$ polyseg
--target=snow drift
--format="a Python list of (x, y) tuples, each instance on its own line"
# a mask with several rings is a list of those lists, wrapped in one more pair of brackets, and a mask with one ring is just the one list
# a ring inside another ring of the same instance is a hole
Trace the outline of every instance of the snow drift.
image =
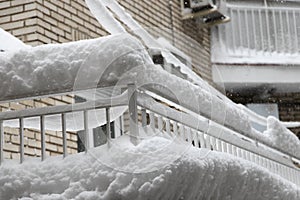
[(300, 189), (295, 185), (286, 181), (262, 168), (240, 159), (224, 154), (203, 149), (198, 149), (177, 141), (173, 141), (159, 136), (144, 140), (137, 146), (131, 146), (128, 137), (124, 136), (112, 143), (110, 150), (105, 145), (89, 152), (70, 156), (65, 159), (58, 157), (50, 158), (43, 162), (34, 162), (30, 160), (21, 165), (8, 162), (0, 167), (0, 199), (17, 199), (28, 200), (32, 199), (45, 200), (83, 199), (87, 200), (114, 199), (132, 200), (137, 199), (187, 199), (247, 199), (256, 200), (283, 199), (296, 200), (300, 198)]

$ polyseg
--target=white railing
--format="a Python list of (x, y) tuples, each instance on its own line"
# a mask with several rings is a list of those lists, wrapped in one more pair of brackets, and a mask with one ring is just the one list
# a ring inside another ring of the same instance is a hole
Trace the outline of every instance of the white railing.
[(246, 54), (255, 54), (259, 52), (266, 53), (300, 54), (300, 8), (272, 7), (244, 6), (227, 4), (227, 15), (231, 17), (231, 22), (228, 24), (219, 26), (219, 32), (218, 36), (220, 41), (226, 46), (226, 50), (233, 55)]
[[(151, 88), (143, 89), (136, 89), (134, 85), (127, 85), (127, 91), (122, 95), (110, 99), (106, 99), (69, 105), (55, 106), (50, 107), (0, 113), (0, 153), (1, 163), (4, 162), (3, 155), (4, 135), (3, 122), (6, 120), (19, 119), (20, 125), (19, 129), (20, 141), (20, 162), (24, 162), (24, 119), (30, 117), (40, 116), (40, 126), (41, 138), (40, 142), (41, 152), (41, 161), (46, 158), (45, 149), (46, 151), (45, 134), (45, 116), (61, 114), (63, 143), (63, 156), (67, 156), (66, 132), (68, 124), (66, 124), (65, 115), (71, 112), (82, 112), (84, 123), (84, 128), (85, 138), (88, 138), (89, 131), (88, 120), (88, 114), (91, 110), (105, 108), (106, 110), (106, 116), (107, 132), (110, 133), (110, 108), (113, 107), (127, 105), (130, 113), (130, 129), (131, 141), (137, 145), (139, 138), (139, 127), (147, 127), (145, 132), (150, 128), (167, 134), (172, 137), (176, 137), (191, 144), (196, 147), (201, 148), (207, 148), (211, 150), (230, 154), (257, 164), (282, 177), (300, 186), (300, 169), (293, 164), (293, 160), (298, 161), (300, 159), (281, 151), (273, 148), (255, 139), (244, 136), (227, 127), (222, 125), (184, 108), (182, 110), (168, 106), (171, 99), (166, 96), (162, 97)], [(87, 152), (90, 146), (88, 140), (84, 140)], [(110, 134), (107, 134), (108, 138), (108, 143), (111, 139)], [(156, 101), (157, 97), (160, 101)]]

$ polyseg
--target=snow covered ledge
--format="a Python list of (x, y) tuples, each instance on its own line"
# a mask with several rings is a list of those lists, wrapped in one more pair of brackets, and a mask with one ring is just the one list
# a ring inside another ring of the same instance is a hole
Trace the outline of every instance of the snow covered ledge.
[(139, 67), (152, 62), (144, 48), (136, 39), (128, 34), (122, 34), (120, 35), (109, 36), (96, 39), (74, 42), (63, 44), (54, 44), (44, 45), (32, 48), (26, 48), (11, 52), (4, 52), (0, 53), (0, 101), (10, 100), (43, 95), (48, 95), (74, 91), (78, 90), (109, 86), (116, 82), (121, 76), (132, 68)]
[(212, 72), (213, 76), (213, 81), (219, 85), (227, 89), (252, 88), (256, 87), (269, 85), (271, 88), (275, 88), (277, 92), (299, 92), (299, 88), (300, 80), (299, 78), (300, 74), (300, 65), (264, 65), (230, 64), (213, 64)]

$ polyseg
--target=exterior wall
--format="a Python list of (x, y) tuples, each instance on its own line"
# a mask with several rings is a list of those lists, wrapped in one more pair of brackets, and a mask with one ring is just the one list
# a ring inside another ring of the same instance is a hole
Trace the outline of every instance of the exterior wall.
[[(84, 0), (0, 0), (0, 27), (17, 37), (26, 43), (33, 46), (50, 43), (61, 43), (104, 36), (108, 34), (95, 19), (88, 9)], [(210, 29), (202, 26), (194, 20), (182, 21), (181, 18), (180, 1), (150, 0), (119, 0), (120, 4), (141, 24), (146, 28), (156, 37), (162, 36), (169, 40), (171, 43), (192, 58), (193, 69), (206, 80), (211, 81), (210, 46)], [(61, 96), (59, 97), (53, 97), (0, 104), (0, 111), (17, 110), (38, 107), (66, 104), (74, 102), (72, 96)], [(19, 157), (19, 151), (18, 147), (19, 141), (19, 134), (18, 129), (5, 128), (5, 144), (4, 146), (6, 158), (15, 158)], [(25, 129), (25, 155), (30, 156), (40, 156), (41, 153), (39, 143), (40, 135), (37, 130)], [(46, 149), (48, 155), (62, 154), (62, 141), (60, 132), (56, 132), (46, 131)], [(69, 153), (75, 153), (77, 148), (77, 135), (74, 133), (68, 133), (68, 149)], [(125, 122), (125, 127), (128, 128), (128, 122)]]

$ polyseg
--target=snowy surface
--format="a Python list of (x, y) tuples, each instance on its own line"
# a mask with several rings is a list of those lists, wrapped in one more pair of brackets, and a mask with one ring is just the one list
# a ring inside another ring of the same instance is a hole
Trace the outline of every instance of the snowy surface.
[(124, 136), (112, 143), (112, 147), (103, 146), (93, 150), (87, 154), (83, 153), (69, 156), (64, 160), (60, 157), (50, 158), (43, 162), (29, 160), (21, 165), (8, 162), (0, 167), (0, 199), (45, 200), (52, 200), (83, 199), (87, 200), (114, 199), (130, 200), (137, 199), (170, 199), (174, 200), (179, 199), (223, 199), (253, 199), (258, 200), (283, 199), (296, 200), (300, 198), (300, 191), (297, 186), (264, 169), (244, 160), (224, 154), (203, 149), (198, 149), (186, 144), (160, 137), (154, 137), (144, 140), (137, 146), (131, 146), (128, 137)]
[(7, 53), (8, 53), (21, 49), (28, 48), (31, 47), (25, 44), (17, 38), (12, 35), (9, 33), (0, 28), (0, 54)]
[(45, 94), (58, 93), (89, 88), (96, 88), (99, 83), (103, 86), (110, 85), (118, 80), (118, 77), (125, 73), (131, 68), (137, 67), (151, 62), (151, 60), (141, 44), (134, 38), (126, 34), (122, 34), (91, 40), (82, 41), (63, 44), (56, 44), (44, 45), (37, 47), (17, 51), (9, 58), (5, 55), (0, 54), (0, 79), (1, 83), (0, 90), (0, 100), (20, 98), (30, 96), (30, 97)]
[(290, 153), (298, 158), (300, 158), (300, 142), (296, 135), (285, 127), (285, 126), (281, 124), (279, 120), (274, 117), (270, 116), (267, 120), (267, 129), (263, 134), (270, 138), (271, 144), (274, 147), (276, 147)]

